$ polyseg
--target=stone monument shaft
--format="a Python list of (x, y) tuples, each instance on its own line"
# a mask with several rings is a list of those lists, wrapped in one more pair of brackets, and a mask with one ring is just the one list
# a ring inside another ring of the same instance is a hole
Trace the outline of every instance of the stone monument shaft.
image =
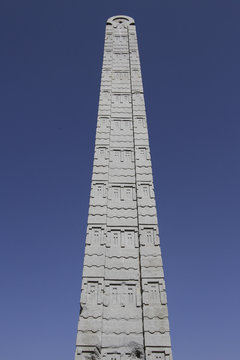
[(132, 18), (125, 16), (115, 16), (107, 20), (97, 125), (94, 159), (87, 230), (81, 294), (81, 307), (78, 328), (75, 360), (97, 359), (116, 360), (135, 359), (172, 360), (165, 284), (159, 240), (159, 236), (146, 117), (135, 24)]

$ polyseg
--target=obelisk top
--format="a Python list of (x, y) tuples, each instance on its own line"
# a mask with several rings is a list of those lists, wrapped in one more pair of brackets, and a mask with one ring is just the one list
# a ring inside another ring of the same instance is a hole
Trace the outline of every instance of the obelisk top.
[(124, 15), (116, 15), (111, 17), (107, 20), (107, 24), (112, 25), (121, 23), (125, 23), (127, 25), (134, 25), (135, 23), (134, 19), (131, 17)]

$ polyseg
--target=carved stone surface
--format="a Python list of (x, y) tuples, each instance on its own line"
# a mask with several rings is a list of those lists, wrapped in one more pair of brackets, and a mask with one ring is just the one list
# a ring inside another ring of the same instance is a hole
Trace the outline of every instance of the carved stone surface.
[(166, 293), (158, 227), (146, 117), (137, 39), (134, 20), (126, 16), (115, 16), (107, 20), (99, 105), (92, 179), (82, 281), (81, 301), (75, 360), (97, 360), (101, 358), (108, 360), (144, 359), (151, 360), (172, 360)]

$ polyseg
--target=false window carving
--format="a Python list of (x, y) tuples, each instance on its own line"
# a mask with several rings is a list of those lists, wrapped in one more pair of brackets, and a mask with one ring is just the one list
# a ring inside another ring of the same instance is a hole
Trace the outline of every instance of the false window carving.
[(113, 160), (116, 162), (120, 162), (121, 158), (121, 154), (120, 150), (114, 150), (113, 153)]
[(106, 128), (108, 124), (108, 120), (110, 120), (106, 117), (100, 117), (98, 123), (99, 127), (102, 129), (106, 129)]
[(130, 40), (131, 41), (135, 41), (136, 39), (136, 34), (132, 33), (133, 34), (129, 34)]
[(103, 81), (108, 80), (112, 79), (110, 78), (111, 72), (111, 70), (109, 69), (103, 69), (102, 74), (102, 79)]
[(112, 40), (112, 34), (110, 33), (108, 34), (106, 34), (105, 38), (105, 42), (106, 41)]
[(124, 120), (124, 126), (126, 130), (132, 129), (131, 128), (131, 121), (126, 120), (125, 122)]
[(117, 187), (112, 187), (112, 199), (115, 200), (120, 200), (121, 188), (116, 186)]
[(129, 94), (113, 94), (112, 97), (112, 102), (115, 104), (129, 104), (131, 100), (131, 98)]
[(130, 187), (125, 187), (125, 192), (124, 196), (125, 194), (124, 198), (127, 200), (132, 200), (133, 198), (133, 189)]
[(92, 244), (97, 245), (95, 246), (99, 246), (101, 242), (101, 235), (102, 231), (101, 228), (96, 228), (92, 230), (93, 232)]
[(137, 52), (135, 51), (131, 51), (130, 56), (131, 60), (137, 60), (138, 59)]
[(113, 124), (112, 129), (115, 131), (119, 131), (123, 130), (128, 131), (132, 129), (131, 121), (127, 120), (122, 121), (118, 120), (113, 120), (112, 122)]
[(163, 352), (153, 352), (152, 355), (152, 360), (163, 360), (167, 359), (165, 357), (165, 353)]
[(98, 198), (103, 198), (104, 194), (104, 185), (102, 184), (96, 184), (95, 187), (96, 192), (95, 190), (95, 196)]
[(149, 303), (150, 304), (156, 304), (160, 303), (160, 297), (159, 284), (157, 283), (149, 283), (148, 286)]
[(114, 72), (113, 75), (113, 80), (121, 81), (124, 80), (128, 80), (129, 78), (129, 73), (125, 72)]
[(106, 284), (105, 289), (105, 295), (104, 302), (105, 306), (117, 306), (126, 307), (124, 306), (133, 307), (137, 307), (141, 306), (141, 297), (140, 288), (138, 284), (134, 283), (128, 283), (117, 281), (119, 282), (110, 283)]
[(128, 53), (115, 52), (114, 54), (113, 52), (113, 59), (116, 61), (123, 61), (128, 59)]
[(101, 148), (98, 148), (98, 152), (100, 160), (101, 159), (105, 159), (106, 157), (106, 153), (107, 149), (103, 147), (99, 147)]
[(93, 226), (89, 225), (88, 228), (86, 238), (86, 245), (95, 246), (105, 245), (105, 228), (103, 227), (97, 226)]
[(107, 360), (120, 360), (121, 359), (121, 355), (119, 354), (108, 354), (107, 356)]
[(88, 304), (89, 306), (91, 305), (102, 304), (102, 299), (103, 301), (102, 294), (102, 283), (96, 280), (94, 280), (88, 281), (83, 279), (83, 286), (81, 294), (81, 304)]
[(114, 120), (113, 124), (114, 122), (114, 127), (113, 125), (114, 129), (115, 130), (120, 130), (120, 128), (121, 122), (118, 120)]
[(146, 234), (146, 245), (150, 246), (154, 244), (153, 230), (152, 229), (149, 229), (145, 230)]
[(87, 303), (90, 304), (96, 304), (97, 302), (98, 287), (98, 283), (96, 282), (89, 282), (87, 286)]
[(107, 232), (106, 247), (117, 248), (121, 248), (132, 249), (136, 247), (138, 247), (138, 241), (137, 232), (134, 230), (125, 230), (113, 229)]
[(135, 124), (136, 124), (138, 129), (143, 129), (145, 126), (146, 122), (145, 118), (141, 117), (137, 117), (136, 119), (135, 117)]
[(124, 160), (127, 162), (131, 162), (132, 158), (132, 152), (129, 150), (125, 150), (124, 153)]
[(128, 248), (134, 248), (135, 246), (135, 240), (134, 231), (126, 231), (125, 234), (125, 247)]
[(110, 288), (110, 301), (111, 305), (120, 305), (121, 303), (121, 293), (120, 291), (121, 289), (119, 285), (111, 285)]
[(137, 105), (143, 105), (144, 101), (143, 93), (139, 92), (137, 92), (133, 94), (134, 103)]
[(139, 159), (142, 160), (146, 160), (146, 148), (139, 148), (138, 153), (139, 151)]
[(91, 359), (93, 358), (95, 354), (94, 351), (81, 351), (81, 353), (77, 353), (76, 356), (76, 360), (86, 360)]
[(142, 197), (145, 198), (149, 198), (150, 196), (149, 185), (145, 184), (146, 185), (142, 185)]
[(100, 96), (100, 102), (103, 104), (107, 104), (109, 102), (110, 98), (110, 92), (108, 91), (103, 91)]
[(100, 128), (104, 129), (103, 128), (105, 129), (106, 127), (106, 118), (103, 118), (99, 119), (99, 124)]
[(135, 288), (131, 286), (132, 287), (128, 286), (127, 287), (127, 304), (132, 305), (136, 303), (135, 294)]
[(122, 103), (127, 104), (129, 103), (131, 99), (130, 96), (131, 95), (124, 94), (126, 95), (122, 95)]
[(111, 236), (111, 246), (114, 247), (120, 248), (121, 244), (121, 238), (120, 236), (121, 234), (119, 230), (115, 230), (117, 231), (112, 231)]
[(132, 78), (136, 80), (140, 78), (140, 71), (138, 70), (134, 70), (130, 73), (132, 74)]
[(159, 238), (157, 226), (155, 227), (141, 227), (140, 233), (141, 235), (141, 245), (148, 246), (152, 246), (159, 245)]
[(105, 51), (104, 54), (104, 60), (111, 60), (112, 58), (112, 52), (110, 51)]

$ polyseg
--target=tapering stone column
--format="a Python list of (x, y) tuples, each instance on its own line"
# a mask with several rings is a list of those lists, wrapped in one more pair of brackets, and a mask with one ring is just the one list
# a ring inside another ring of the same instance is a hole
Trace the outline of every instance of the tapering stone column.
[(93, 170), (85, 251), (81, 297), (81, 306), (78, 329), (75, 360), (95, 359), (122, 360), (129, 358), (144, 358), (148, 360), (172, 360), (166, 294), (165, 284), (159, 240), (159, 236), (146, 117), (135, 24), (133, 19), (127, 16), (114, 16), (107, 20), (97, 127)]

